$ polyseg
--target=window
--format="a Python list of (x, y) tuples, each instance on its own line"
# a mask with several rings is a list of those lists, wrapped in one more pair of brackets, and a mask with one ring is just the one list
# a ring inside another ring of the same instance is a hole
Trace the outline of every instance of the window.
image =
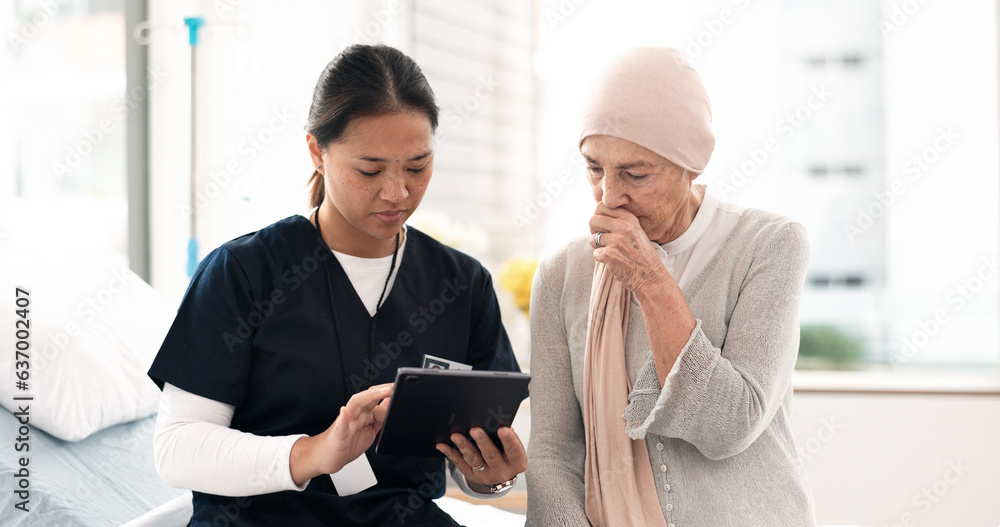
[(459, 223), (472, 224), (481, 231), (484, 245), (466, 244), (460, 248), (491, 262), (500, 262), (532, 245), (534, 234), (518, 216), (524, 204), (515, 199), (532, 190), (534, 156), (536, 152), (535, 119), (536, 104), (535, 79), (532, 63), (534, 44), (532, 3), (528, 0), (469, 2), (454, 0), (417, 0), (414, 4), (413, 58), (422, 68), (436, 94), (441, 111), (437, 136), (434, 178), (419, 212), (436, 211)]
[[(540, 184), (553, 198), (544, 209), (545, 249), (562, 245), (570, 237), (586, 234), (592, 203), (576, 147), (575, 113), (590, 71), (616, 54), (636, 45), (672, 46), (683, 52), (700, 72), (712, 100), (717, 147), (701, 180), (729, 201), (785, 214), (806, 225), (813, 250), (801, 306), (802, 339), (799, 368), (930, 369), (995, 368), (1000, 360), (1000, 297), (997, 260), (1000, 236), (1000, 196), (998, 178), (996, 15), (994, 1), (976, 0), (960, 5), (866, 0), (738, 0), (701, 5), (639, 1), (574, 3), (546, 0), (541, 3), (541, 35), (536, 67), (543, 84), (539, 150)], [(770, 139), (779, 146), (773, 153), (761, 148)]]
[(28, 254), (52, 255), (55, 249), (66, 255), (100, 254), (114, 265), (127, 265), (127, 211), (125, 179), (125, 120), (127, 109), (125, 94), (125, 25), (122, 1), (67, 1), (53, 2), (9, 2), (0, 4), (1, 15), (10, 21), (0, 56), (0, 170), (0, 255), (21, 257)]

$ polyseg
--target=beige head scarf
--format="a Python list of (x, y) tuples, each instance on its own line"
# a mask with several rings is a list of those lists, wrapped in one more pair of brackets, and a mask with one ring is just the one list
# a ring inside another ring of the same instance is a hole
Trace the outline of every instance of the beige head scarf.
[[(625, 345), (631, 295), (602, 263), (595, 267), (590, 303), (584, 374), (584, 423), (587, 451), (585, 469), (585, 507), (590, 522), (597, 527), (666, 527), (658, 499), (645, 440), (633, 440), (626, 434), (623, 416), (631, 387), (626, 372)], [(715, 141), (710, 125), (711, 115), (708, 98), (699, 76), (678, 51), (667, 48), (636, 48), (618, 59), (596, 83), (594, 93), (585, 109), (581, 142), (590, 135), (609, 135), (628, 140), (654, 152), (686, 170), (700, 174), (708, 163)]]
[(631, 50), (618, 58), (598, 79), (584, 108), (580, 144), (590, 135), (609, 135), (627, 140), (649, 149), (688, 171), (701, 174), (707, 165), (715, 146), (715, 138), (711, 128), (711, 112), (709, 98), (699, 75), (676, 49), (663, 47), (639, 47)]

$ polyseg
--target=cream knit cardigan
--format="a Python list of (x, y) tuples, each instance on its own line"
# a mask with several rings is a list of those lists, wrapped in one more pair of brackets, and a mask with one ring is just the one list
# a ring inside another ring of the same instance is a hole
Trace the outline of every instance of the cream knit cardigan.
[[(802, 225), (763, 210), (747, 209), (713, 258), (683, 292), (697, 324), (673, 373), (668, 377), (666, 390), (660, 387), (641, 311), (633, 299), (625, 347), (627, 370), (633, 388), (621, 426), (632, 438), (645, 438), (661, 508), (670, 527), (794, 527), (815, 525), (812, 499), (790, 430), (791, 379), (799, 343), (798, 306), (809, 256), (806, 233)], [(588, 309), (594, 262), (588, 238), (576, 240), (538, 266), (531, 298), (531, 432), (526, 475), (528, 490), (527, 527), (589, 526), (584, 509), (584, 460), (586, 451), (582, 418), (583, 378)]]

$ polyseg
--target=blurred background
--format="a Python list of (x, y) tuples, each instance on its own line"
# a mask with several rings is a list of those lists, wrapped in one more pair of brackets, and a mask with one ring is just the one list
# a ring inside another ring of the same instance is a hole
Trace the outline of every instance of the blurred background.
[[(1000, 291), (998, 287), (1000, 231), (997, 4), (994, 0), (713, 0), (698, 2), (635, 0), (210, 0), (0, 0), (0, 258), (26, 261), (33, 255), (58, 256), (66, 264), (91, 258), (126, 265), (176, 305), (185, 291), (188, 238), (197, 237), (201, 256), (228, 240), (308, 209), (306, 183), (312, 171), (303, 128), (314, 84), (325, 64), (348, 44), (384, 42), (402, 49), (419, 63), (437, 95), (441, 113), (434, 178), (413, 225), (478, 258), (499, 278), (507, 325), (523, 364), (527, 365), (526, 289), (538, 258), (587, 232), (593, 208), (577, 145), (577, 109), (591, 76), (619, 52), (638, 45), (672, 46), (682, 51), (701, 74), (712, 102), (717, 148), (700, 180), (726, 200), (787, 215), (806, 225), (813, 251), (801, 309), (802, 338), (796, 383), (797, 436), (815, 490), (820, 523), (853, 521), (876, 525), (989, 525), (1000, 524), (1000, 456)], [(956, 458), (972, 466), (968, 476), (944, 489), (926, 510), (916, 496), (935, 485)], [(184, 16), (204, 16), (194, 69)], [(193, 187), (191, 129), (196, 131)]]

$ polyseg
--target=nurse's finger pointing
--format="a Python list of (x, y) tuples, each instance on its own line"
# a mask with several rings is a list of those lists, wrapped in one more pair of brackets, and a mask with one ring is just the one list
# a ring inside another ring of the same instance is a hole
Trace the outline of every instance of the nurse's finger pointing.
[(389, 389), (389, 390), (391, 394), (391, 390), (395, 384), (390, 382), (372, 386), (367, 390), (382, 390)]
[(380, 385), (374, 386), (364, 391), (354, 394), (348, 402), (348, 406), (361, 412), (369, 412), (382, 400), (391, 396), (393, 383), (387, 383)]

